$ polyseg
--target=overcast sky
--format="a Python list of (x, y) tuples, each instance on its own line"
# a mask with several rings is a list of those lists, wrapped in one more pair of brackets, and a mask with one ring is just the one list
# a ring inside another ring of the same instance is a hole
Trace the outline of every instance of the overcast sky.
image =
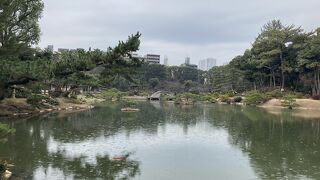
[(294, 24), (303, 28), (308, 31), (320, 27), (320, 0), (204, 0), (44, 0), (45, 6), (43, 16), (40, 23), (42, 32), (40, 46), (45, 47), (49, 44), (53, 44), (55, 48), (94, 48), (105, 49), (110, 46), (114, 46), (119, 40), (126, 40), (127, 36), (138, 31), (142, 33), (142, 40), (139, 54), (153, 53), (161, 55), (161, 62), (165, 54), (169, 59), (169, 64), (176, 65), (183, 63), (186, 56), (191, 57), (191, 62), (197, 64), (200, 59), (212, 57), (217, 59), (219, 65), (227, 63), (234, 57), (243, 53), (251, 44), (260, 31), (262, 25), (273, 19), (279, 19), (286, 24)]

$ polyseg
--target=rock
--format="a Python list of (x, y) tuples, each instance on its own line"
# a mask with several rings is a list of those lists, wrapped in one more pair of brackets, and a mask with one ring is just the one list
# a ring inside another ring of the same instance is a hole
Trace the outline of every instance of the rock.
[(7, 169), (3, 175), (3, 178), (6, 180), (10, 178), (12, 176), (12, 172), (8, 171)]

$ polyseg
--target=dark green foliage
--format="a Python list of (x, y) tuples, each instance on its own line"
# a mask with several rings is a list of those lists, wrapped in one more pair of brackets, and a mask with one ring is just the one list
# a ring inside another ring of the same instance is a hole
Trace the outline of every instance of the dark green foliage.
[(249, 91), (251, 92), (247, 92), (245, 96), (245, 103), (248, 105), (258, 105), (263, 103), (267, 101), (268, 99), (269, 101), (269, 97), (268, 97), (264, 94), (257, 91)]
[(229, 96), (227, 95), (220, 95), (219, 98), (220, 101), (223, 102), (227, 103), (230, 102)]
[(283, 97), (283, 93), (278, 89), (274, 90), (269, 92), (267, 92), (267, 96), (275, 98), (282, 98)]
[(208, 73), (208, 78), (209, 84), (212, 88), (213, 91), (217, 92), (221, 92), (225, 93), (230, 92), (237, 92), (244, 91), (249, 86), (247, 80), (245, 80), (244, 74), (238, 69), (235, 68), (231, 65), (227, 65), (225, 66), (221, 66), (212, 68)]
[(136, 106), (137, 104), (138, 103), (132, 100), (126, 100), (124, 101), (123, 102), (123, 107), (128, 108), (132, 108)]
[(240, 103), (242, 101), (242, 97), (238, 96), (234, 97), (233, 101), (236, 103)]
[(295, 107), (296, 105), (295, 101), (296, 103), (295, 97), (296, 99), (295, 95), (291, 94), (289, 94), (285, 95), (282, 99), (282, 106), (286, 107), (290, 109), (293, 109), (294, 105)]
[(139, 50), (141, 34), (139, 32), (134, 35), (129, 36), (128, 40), (126, 42), (120, 41), (117, 46), (113, 48), (109, 47), (104, 60), (103, 63), (105, 69), (101, 74), (104, 79), (107, 83), (112, 81), (119, 76), (123, 77), (127, 80), (131, 82), (134, 82), (132, 76), (137, 73), (137, 68), (141, 66), (142, 62), (137, 58), (132, 57), (131, 53), (136, 51)]
[[(263, 28), (261, 32), (254, 42), (251, 48), (245, 51), (243, 55), (235, 57), (230, 63), (229, 65), (239, 70), (240, 70), (242, 77), (250, 83), (250, 86), (245, 86), (247, 90), (250, 89), (278, 89), (279, 91), (270, 93), (270, 96), (279, 98), (283, 96), (279, 92), (281, 88), (287, 91), (302, 91), (305, 93), (309, 93), (318, 94), (320, 88), (320, 84), (318, 80), (320, 75), (318, 60), (320, 56), (319, 33), (315, 32), (309, 33), (303, 31), (300, 27), (296, 27), (293, 25), (284, 25), (278, 20), (268, 22)], [(220, 81), (224, 83), (228, 82), (228, 78), (224, 77), (225, 81)], [(230, 88), (231, 83), (227, 83), (229, 86), (221, 86)]]
[(35, 94), (34, 94), (27, 96), (27, 103), (33, 106), (34, 107), (41, 109), (42, 108), (51, 108), (49, 107), (54, 106), (59, 105), (58, 101), (49, 97)]
[(159, 83), (159, 79), (157, 78), (151, 78), (149, 81), (150, 86), (153, 88), (155, 88)]
[(40, 30), (38, 20), (40, 19), (42, 11), (44, 6), (42, 0), (0, 0), (0, 6), (2, 11), (0, 15), (0, 56), (16, 56), (26, 51), (30, 45), (37, 44), (40, 39)]
[(127, 95), (126, 93), (122, 92), (115, 88), (111, 88), (113, 89), (109, 89), (102, 92), (98, 95), (98, 97), (110, 100), (113, 98), (119, 99), (124, 96)]

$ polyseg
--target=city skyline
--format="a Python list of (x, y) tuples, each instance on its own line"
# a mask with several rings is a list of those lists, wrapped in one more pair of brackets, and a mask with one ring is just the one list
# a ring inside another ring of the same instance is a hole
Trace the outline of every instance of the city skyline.
[[(75, 3), (70, 0), (57, 0), (53, 1), (45, 0), (45, 7), (40, 24), (42, 32), (40, 47), (44, 48), (49, 44), (68, 49), (81, 48), (87, 49), (90, 47), (104, 50), (117, 44), (118, 40), (126, 40), (128, 36), (138, 31), (142, 33), (140, 50), (138, 54), (156, 54), (167, 55), (170, 59), (169, 65), (178, 65), (184, 63), (184, 57), (190, 56), (192, 63), (198, 64), (198, 60), (208, 57), (218, 58), (217, 65), (221, 65), (226, 63), (236, 56), (242, 54), (254, 41), (264, 24), (274, 19), (279, 19), (285, 24), (293, 24), (304, 27), (306, 31), (314, 30), (320, 22), (318, 9), (320, 1), (316, 0), (301, 1), (297, 0), (287, 0), (279, 1), (273, 0), (262, 2), (249, 0), (239, 1), (226, 0), (222, 2), (215, 0), (187, 1), (178, 0), (172, 1), (167, 0), (157, 1), (139, 0), (135, 1), (125, 0), (121, 1), (107, 0), (79, 0)], [(290, 3), (290, 8), (286, 5)]]

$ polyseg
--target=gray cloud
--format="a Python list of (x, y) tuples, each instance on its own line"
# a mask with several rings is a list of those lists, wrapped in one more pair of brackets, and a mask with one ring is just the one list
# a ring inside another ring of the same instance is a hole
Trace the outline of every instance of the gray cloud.
[(157, 53), (168, 56), (171, 64), (181, 64), (185, 56), (190, 56), (193, 63), (197, 63), (201, 58), (214, 57), (218, 59), (219, 64), (223, 64), (246, 49), (258, 34), (262, 25), (273, 19), (280, 19), (287, 24), (294, 24), (302, 27), (309, 31), (316, 28), (320, 23), (319, 0), (270, 0), (266, 1), (248, 0), (226, 0), (222, 1), (214, 0), (201, 0), (197, 1), (191, 0), (45, 0), (45, 10), (41, 21), (42, 35), (40, 46), (44, 47), (49, 44), (53, 44), (57, 47), (75, 48), (79, 47), (86, 48), (91, 47), (105, 49), (116, 44), (118, 40), (124, 40), (131, 34), (140, 31), (143, 35), (140, 53)]

